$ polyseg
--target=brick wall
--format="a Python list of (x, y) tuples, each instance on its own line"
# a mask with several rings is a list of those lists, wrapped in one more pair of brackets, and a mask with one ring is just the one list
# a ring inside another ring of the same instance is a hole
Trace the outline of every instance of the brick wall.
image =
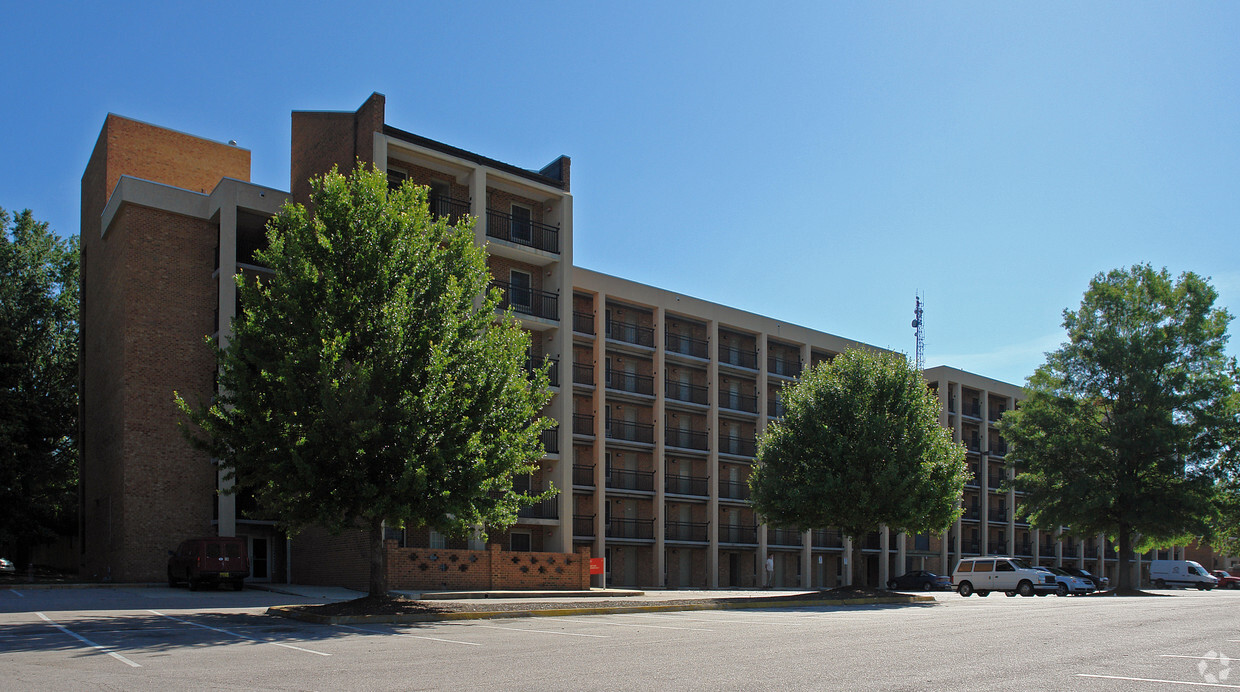
[(334, 535), (320, 527), (310, 527), (292, 538), (292, 582), (297, 584), (338, 586), (364, 591), (369, 590), (369, 546), (367, 532), (362, 529), (347, 530)]
[(398, 590), (530, 590), (534, 589), (579, 590), (589, 589), (589, 548), (581, 547), (573, 554), (536, 552), (504, 552), (499, 544), (491, 544), (486, 551), (410, 548), (400, 548), (392, 541), (388, 541), (388, 573), (390, 588)]
[(509, 214), (513, 203), (531, 209), (530, 219), (537, 223), (543, 223), (544, 206), (541, 202), (505, 191), (488, 187), (486, 193), (487, 197), (486, 204), (487, 209)]
[(527, 273), (531, 276), (531, 288), (537, 291), (543, 290), (543, 272), (538, 266), (521, 262), (502, 256), (488, 254), (487, 259), (487, 265), (493, 279), (504, 282), (510, 282), (511, 278), (510, 273), (513, 269)]
[(355, 113), (296, 111), (292, 113), (290, 176), (290, 190), (293, 201), (308, 206), (310, 193), (309, 179), (325, 174), (335, 164), (344, 175), (351, 172), (359, 159), (365, 164), (374, 162), (374, 133), (382, 131), (384, 123), (385, 96), (374, 92)]

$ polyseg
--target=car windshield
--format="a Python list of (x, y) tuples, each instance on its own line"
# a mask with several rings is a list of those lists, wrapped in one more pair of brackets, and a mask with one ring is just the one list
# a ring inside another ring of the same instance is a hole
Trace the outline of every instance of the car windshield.
[(1204, 569), (1200, 564), (1193, 561), (1189, 561), (1188, 563), (1190, 571), (1198, 575), (1204, 576), (1208, 576), (1207, 572)]
[(1031, 567), (1027, 562), (1021, 559), (1011, 558), (1010, 561), (1015, 568), (1022, 569), (1030, 569)]
[(1047, 570), (1054, 574), (1061, 576), (1073, 576), (1065, 570), (1053, 567), (1048, 567)]

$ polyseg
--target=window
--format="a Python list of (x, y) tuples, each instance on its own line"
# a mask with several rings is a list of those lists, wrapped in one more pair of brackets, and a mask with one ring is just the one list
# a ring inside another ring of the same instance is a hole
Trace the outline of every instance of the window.
[(1010, 562), (1006, 561), (998, 561), (995, 565), (995, 572), (1011, 572), (1015, 571), (1014, 567)]
[(974, 571), (977, 572), (990, 572), (994, 571), (994, 560), (980, 560), (975, 562)]
[(509, 301), (511, 306), (519, 311), (529, 311), (532, 304), (532, 293), (531, 289), (532, 283), (531, 275), (527, 272), (516, 270), (510, 270), (510, 282)]
[(973, 571), (973, 562), (965, 560), (960, 562), (957, 567), (957, 572), (967, 573)]
[(511, 226), (510, 233), (512, 241), (527, 242), (532, 242), (531, 209), (514, 203), (511, 207)]
[(514, 532), (510, 534), (510, 551), (515, 552), (531, 552), (531, 535), (527, 532)]
[(430, 548), (435, 549), (446, 549), (446, 541), (443, 535), (433, 529), (429, 529), (428, 543)]
[(402, 170), (394, 168), (389, 168), (387, 173), (388, 177), (388, 185), (390, 189), (398, 189), (404, 182), (408, 176), (406, 172)]

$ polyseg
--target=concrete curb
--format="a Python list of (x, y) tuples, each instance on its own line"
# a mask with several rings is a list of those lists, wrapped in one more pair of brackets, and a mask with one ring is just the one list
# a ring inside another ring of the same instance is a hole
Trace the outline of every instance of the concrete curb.
[(0, 590), (46, 590), (69, 589), (109, 589), (132, 588), (152, 588), (167, 585), (163, 583), (131, 582), (132, 583), (114, 582), (88, 583), (71, 582), (69, 583), (15, 583), (0, 585)]
[(460, 612), (425, 614), (344, 616), (326, 616), (296, 611), (294, 606), (273, 606), (268, 608), (267, 614), (316, 624), (335, 625), (358, 624), (395, 624), (530, 617), (560, 617), (574, 615), (597, 615), (635, 613), (801, 607), (808, 606), (847, 606), (935, 602), (935, 597), (926, 595), (910, 595), (886, 597), (824, 600), (745, 601), (730, 603), (687, 603), (677, 604), (605, 607), (572, 607), (528, 610)]

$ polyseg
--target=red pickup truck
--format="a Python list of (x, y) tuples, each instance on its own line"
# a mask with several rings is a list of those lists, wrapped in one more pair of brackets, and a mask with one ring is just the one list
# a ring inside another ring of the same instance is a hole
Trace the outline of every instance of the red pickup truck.
[(167, 572), (169, 586), (174, 587), (184, 581), (191, 591), (208, 584), (213, 585), (228, 583), (237, 591), (244, 589), (244, 580), (250, 573), (246, 540), (242, 538), (228, 537), (210, 537), (185, 540), (175, 552), (170, 551)]
[(1234, 576), (1223, 570), (1214, 570), (1211, 574), (1218, 579), (1217, 588), (1240, 589), (1240, 577)]

